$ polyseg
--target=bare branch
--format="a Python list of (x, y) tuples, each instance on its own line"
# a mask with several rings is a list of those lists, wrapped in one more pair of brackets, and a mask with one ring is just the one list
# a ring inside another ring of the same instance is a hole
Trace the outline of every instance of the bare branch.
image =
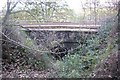
[(21, 12), (25, 12), (31, 15), (37, 22), (38, 23), (39, 23), (39, 19), (38, 21), (37, 19), (30, 11), (26, 10), (21, 10), (17, 11), (11, 12), (11, 14), (15, 14)]
[(86, 14), (85, 9), (81, 0), (80, 0), (82, 7), (82, 8), (84, 12), (84, 14), (83, 19), (84, 19)]
[[(33, 50), (37, 52), (40, 52), (40, 56), (41, 55), (45, 53), (50, 53), (50, 51), (41, 51), (38, 49), (39, 50), (30, 48), (28, 46), (24, 46), (26, 45), (19, 43), (21, 42), (16, 42), (16, 41), (11, 39), (6, 35), (4, 33), (0, 32), (1, 34), (9, 40), (11, 41), (9, 42), (14, 42), (16, 44), (28, 49)], [(3, 40), (3, 39), (2, 38), (2, 40)]]
[(13, 10), (17, 5), (19, 2), (16, 2), (10, 10), (10, 11), (14, 11)]

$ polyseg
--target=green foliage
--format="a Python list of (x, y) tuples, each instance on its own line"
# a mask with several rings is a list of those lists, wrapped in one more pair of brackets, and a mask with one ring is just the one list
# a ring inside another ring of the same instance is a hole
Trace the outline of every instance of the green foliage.
[[(36, 59), (32, 53), (29, 51), (32, 51), (25, 48), (17, 48), (19, 52), (20, 52), (23, 57), (20, 57), (24, 59), (24, 61), (23, 65), (29, 66), (27, 67), (35, 70), (44, 70), (46, 67), (45, 62), (41, 59)], [(21, 67), (20, 65), (21, 69), (24, 69), (26, 67), (21, 65)], [(14, 57), (17, 57), (17, 53), (16, 55)], [(17, 60), (16, 58), (14, 59)], [(21, 60), (21, 59), (20, 58), (20, 60)]]
[(25, 7), (24, 9), (20, 11), (18, 9), (18, 12), (14, 14), (11, 15), (11, 16), (14, 20), (37, 20), (33, 22), (29, 21), (28, 21), (29, 25), (31, 22), (31, 24), (35, 24), (36, 21), (36, 23), (40, 22), (44, 22), (43, 23), (47, 21), (48, 22), (57, 22), (72, 21), (73, 19), (73, 15), (75, 18), (74, 14), (75, 15), (74, 11), (68, 7), (67, 3), (63, 0), (47, 1), (48, 2), (41, 0), (43, 1), (39, 1), (35, 0), (32, 2), (24, 3)]
[(106, 58), (113, 49), (115, 44), (115, 40), (113, 40), (112, 44), (110, 44), (108, 39), (109, 35), (110, 32), (112, 27), (112, 23), (111, 23), (109, 24), (108, 24), (102, 27), (99, 31), (97, 35), (91, 35), (86, 38), (85, 43), (81, 46), (83, 47), (78, 48), (72, 55), (70, 53), (64, 57), (63, 61), (57, 61), (56, 64), (58, 67), (58, 71), (59, 77), (72, 78), (77, 78), (90, 76), (88, 75), (94, 70), (95, 66), (96, 65)]
[(39, 60), (35, 58), (33, 53), (31, 53), (32, 51), (23, 47), (16, 45), (10, 42), (11, 43), (3, 41), (2, 45), (3, 51), (2, 57), (3, 63), (2, 62), (3, 66), (3, 72), (5, 70), (9, 71), (7, 70), (11, 70), (12, 67), (6, 66), (6, 65), (10, 64), (8, 65), (13, 65), (14, 68), (21, 69), (22, 70), (28, 68), (26, 69), (40, 70), (44, 70), (46, 67), (45, 62), (41, 59), (39, 59)]
[(76, 54), (72, 55), (67, 55), (64, 59), (63, 61), (57, 61), (57, 63), (56, 63), (59, 69), (59, 73), (58, 71), (59, 75), (59, 77), (71, 78), (75, 78), (84, 77), (90, 73), (87, 72), (92, 71), (93, 68), (94, 70), (94, 66), (98, 61), (99, 60), (97, 55), (93, 54), (95, 55), (91, 55), (89, 54), (85, 56), (80, 56), (79, 54)]

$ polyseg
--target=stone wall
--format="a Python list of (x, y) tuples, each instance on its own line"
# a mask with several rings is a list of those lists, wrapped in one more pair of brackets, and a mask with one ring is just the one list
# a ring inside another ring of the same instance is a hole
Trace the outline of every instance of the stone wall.
[(85, 34), (77, 31), (26, 31), (27, 34), (34, 40), (35, 40), (37, 45), (47, 47), (48, 48), (49, 47), (53, 47), (57, 44), (59, 44), (67, 48), (68, 49), (75, 48), (76, 47), (81, 43), (82, 43), (83, 40), (85, 36)]

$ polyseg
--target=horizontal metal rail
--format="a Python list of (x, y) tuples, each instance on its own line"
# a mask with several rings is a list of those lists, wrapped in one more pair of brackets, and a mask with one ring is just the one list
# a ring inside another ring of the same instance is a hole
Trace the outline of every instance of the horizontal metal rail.
[(33, 24), (27, 24), (29, 25), (25, 24), (23, 26), (22, 24), (22, 29), (20, 30), (26, 30), (39, 31), (46, 31), (44, 30), (51, 31), (75, 31), (88, 32), (96, 32), (99, 30), (97, 29), (101, 27), (101, 25), (80, 25), (74, 24), (76, 25), (62, 24), (49, 24), (51, 25), (47, 24), (43, 24), (39, 25)]
[(53, 29), (38, 29), (34, 28), (36, 29), (30, 28), (26, 28), (28, 29), (23, 28), (20, 30), (30, 31), (28, 30), (33, 31), (75, 31), (88, 32), (97, 32), (99, 30), (95, 29), (67, 29), (63, 28)]
[(21, 25), (25, 28), (72, 28), (70, 29), (79, 28), (90, 28), (95, 29), (100, 27), (102, 25)]

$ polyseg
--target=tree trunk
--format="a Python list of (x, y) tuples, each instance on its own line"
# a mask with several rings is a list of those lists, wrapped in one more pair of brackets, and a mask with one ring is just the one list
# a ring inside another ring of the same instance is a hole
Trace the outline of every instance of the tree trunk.
[(119, 73), (117, 74), (120, 74), (120, 0), (118, 3), (118, 28), (117, 26), (118, 30), (117, 28), (118, 32), (118, 69)]

